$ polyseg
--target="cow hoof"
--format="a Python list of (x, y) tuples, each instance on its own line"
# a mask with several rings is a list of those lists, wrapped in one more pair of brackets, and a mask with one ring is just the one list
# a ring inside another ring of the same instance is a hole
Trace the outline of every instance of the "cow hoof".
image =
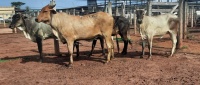
[(39, 60), (40, 64), (41, 63), (45, 62), (43, 60)]
[(106, 64), (110, 62), (110, 61), (107, 60), (104, 64)]
[(79, 56), (74, 57), (77, 59), (79, 59)]
[(153, 58), (149, 57), (145, 60), (153, 60), (151, 59)]
[(140, 59), (144, 58), (142, 57), (144, 56), (140, 56)]
[(127, 52), (123, 52), (120, 54), (125, 55), (127, 54)]
[(111, 57), (112, 60), (116, 59), (114, 58), (116, 57)]
[(71, 68), (74, 66), (72, 64), (69, 64), (65, 66), (70, 69)]

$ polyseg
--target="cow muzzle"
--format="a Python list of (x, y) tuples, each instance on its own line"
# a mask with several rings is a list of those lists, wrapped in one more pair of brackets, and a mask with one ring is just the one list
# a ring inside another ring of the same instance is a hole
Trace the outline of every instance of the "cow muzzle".
[(16, 27), (13, 25), (9, 25), (9, 28), (14, 29)]
[(142, 23), (142, 19), (138, 19), (137, 21), (140, 25)]

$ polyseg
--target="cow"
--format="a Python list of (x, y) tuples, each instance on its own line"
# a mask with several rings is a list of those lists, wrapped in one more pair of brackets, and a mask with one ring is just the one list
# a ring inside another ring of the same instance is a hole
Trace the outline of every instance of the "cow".
[(42, 8), (39, 14), (35, 20), (38, 22), (43, 22), (52, 26), (53, 30), (57, 31), (58, 35), (61, 35), (67, 41), (67, 45), (70, 57), (70, 61), (68, 65), (70, 67), (72, 66), (73, 62), (73, 47), (74, 41), (83, 40), (90, 40), (96, 38), (100, 36), (103, 36), (105, 40), (108, 49), (108, 53), (106, 63), (110, 61), (112, 57), (113, 59), (114, 57), (114, 49), (113, 42), (111, 36), (113, 28), (113, 22), (114, 20), (112, 16), (107, 13), (101, 12), (99, 12), (92, 14), (82, 16), (78, 16), (70, 15), (66, 13), (59, 13), (54, 10), (55, 5), (46, 5), (46, 6)]
[[(124, 43), (124, 47), (121, 53), (122, 55), (126, 55), (127, 54), (128, 44), (128, 42), (131, 46), (132, 49), (132, 41), (129, 39), (128, 39), (130, 32), (129, 34), (130, 30), (130, 24), (128, 20), (129, 19), (124, 18), (126, 17), (120, 16), (113, 16), (114, 20), (114, 24), (113, 29), (112, 36), (116, 36), (116, 40), (118, 51), (119, 53), (119, 45), (117, 37), (117, 33), (118, 34), (121, 36)], [(92, 49), (89, 55), (89, 57), (91, 56), (94, 48), (96, 44), (97, 39), (95, 39), (94, 41), (93, 39), (92, 48)], [(102, 49), (105, 49), (104, 48), (103, 41), (102, 37), (97, 38), (100, 40)], [(102, 51), (103, 55), (104, 53), (105, 55), (104, 50)]]
[[(114, 23), (112, 36), (116, 36), (116, 40), (118, 52), (119, 54), (119, 45), (117, 37), (117, 33), (118, 34), (122, 37), (122, 39), (124, 42), (124, 47), (122, 52), (121, 53), (122, 55), (126, 55), (127, 54), (128, 42), (131, 46), (132, 49), (132, 42), (129, 37), (129, 40), (128, 38), (130, 35), (130, 24), (128, 19), (122, 16), (113, 16), (114, 20)], [(99, 37), (98, 39), (94, 39), (92, 43), (92, 49), (89, 55), (89, 57), (92, 55), (94, 48), (96, 44), (96, 42), (99, 38), (100, 42), (102, 48), (102, 52), (103, 56), (105, 54), (104, 47), (103, 39), (102, 38), (104, 37)], [(80, 12), (80, 15), (83, 16), (83, 15), (97, 13), (95, 12), (91, 12), (85, 11), (87, 12)]]
[[(40, 62), (43, 62), (43, 57), (42, 46), (43, 48), (42, 44), (42, 41), (47, 39), (52, 38), (56, 40), (57, 38), (52, 31), (51, 26), (46, 24), (42, 23), (35, 22), (35, 18), (37, 17), (27, 17), (23, 15), (18, 13), (18, 14), (13, 15), (11, 23), (9, 27), (9, 28), (14, 29), (12, 28), (17, 28), (23, 32), (25, 37), (29, 39), (33, 42), (37, 43), (38, 50), (40, 54)], [(62, 39), (61, 41), (64, 43), (66, 43), (66, 41)], [(76, 45), (75, 45), (77, 49), (78, 47), (77, 43)], [(79, 55), (77, 52), (77, 56)]]
[(146, 13), (144, 9), (140, 9), (136, 10), (136, 13), (138, 26), (141, 36), (143, 42), (142, 43), (142, 53), (141, 57), (142, 59), (145, 54), (144, 50), (145, 46), (145, 39), (147, 39), (149, 51), (149, 55), (147, 59), (151, 59), (152, 53), (152, 47), (153, 37), (156, 36), (162, 36), (167, 33), (170, 35), (172, 42), (173, 46), (172, 44), (171, 55), (169, 56), (172, 56), (174, 54), (176, 46), (177, 40), (177, 31), (179, 27), (179, 19), (176, 15), (172, 14), (166, 14), (154, 16), (146, 16), (145, 13)]
[(14, 29), (12, 28), (17, 28), (23, 32), (25, 37), (31, 40), (32, 41), (37, 43), (39, 54), (40, 52), (40, 61), (43, 62), (43, 58), (42, 45), (42, 40), (50, 38), (55, 38), (50, 26), (51, 25), (47, 25), (43, 23), (39, 23), (35, 22), (35, 18), (33, 17), (29, 18), (25, 16), (24, 16), (21, 14), (17, 14), (13, 15), (11, 23), (9, 27), (9, 28)]

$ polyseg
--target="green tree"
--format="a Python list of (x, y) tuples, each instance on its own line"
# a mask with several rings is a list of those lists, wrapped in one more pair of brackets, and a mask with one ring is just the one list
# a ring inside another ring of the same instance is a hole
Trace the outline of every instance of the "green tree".
[(20, 7), (23, 5), (25, 5), (25, 3), (19, 1), (17, 2), (11, 2), (11, 6), (15, 6), (17, 10), (20, 10)]

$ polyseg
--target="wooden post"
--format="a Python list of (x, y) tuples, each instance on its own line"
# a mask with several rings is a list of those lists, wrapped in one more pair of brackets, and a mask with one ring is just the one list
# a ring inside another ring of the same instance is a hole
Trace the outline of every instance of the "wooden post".
[(178, 32), (177, 41), (177, 47), (179, 50), (182, 46), (183, 36), (183, 23), (182, 25), (183, 21), (183, 0), (179, 0), (179, 13), (180, 23)]
[(116, 12), (115, 16), (120, 16), (119, 11), (117, 6), (116, 8)]
[(136, 20), (137, 22), (136, 11), (136, 7), (134, 7), (134, 34), (137, 34), (137, 23)]
[(108, 13), (108, 6), (106, 4), (104, 12)]
[(150, 16), (152, 15), (152, 7), (151, 0), (148, 0), (148, 4), (147, 7), (148, 5), (147, 10), (147, 15)]
[(193, 27), (194, 15), (194, 6), (192, 6), (191, 11), (191, 27)]
[(132, 16), (133, 18), (132, 13), (132, 9), (130, 8), (132, 8), (131, 4), (131, 0), (130, 1), (129, 10), (130, 14), (129, 12), (130, 16), (130, 23), (132, 26)]
[(184, 10), (183, 8), (183, 15), (184, 13), (183, 18), (183, 39), (186, 39), (187, 37), (187, 19), (186, 21), (187, 17), (186, 19), (187, 15), (187, 2), (185, 0), (183, 3), (184, 7), (183, 5)]
[(124, 16), (125, 16), (125, 3), (123, 1), (121, 8), (122, 6), (121, 10), (122, 8), (121, 15)]
[(5, 20), (5, 14), (3, 14), (3, 19), (4, 27), (6, 27)]
[(112, 3), (110, 2), (108, 2), (108, 12), (111, 16), (112, 14)]
[(96, 9), (93, 5), (92, 10), (92, 12), (95, 12)]
[(73, 15), (75, 15), (76, 9), (73, 9)]

